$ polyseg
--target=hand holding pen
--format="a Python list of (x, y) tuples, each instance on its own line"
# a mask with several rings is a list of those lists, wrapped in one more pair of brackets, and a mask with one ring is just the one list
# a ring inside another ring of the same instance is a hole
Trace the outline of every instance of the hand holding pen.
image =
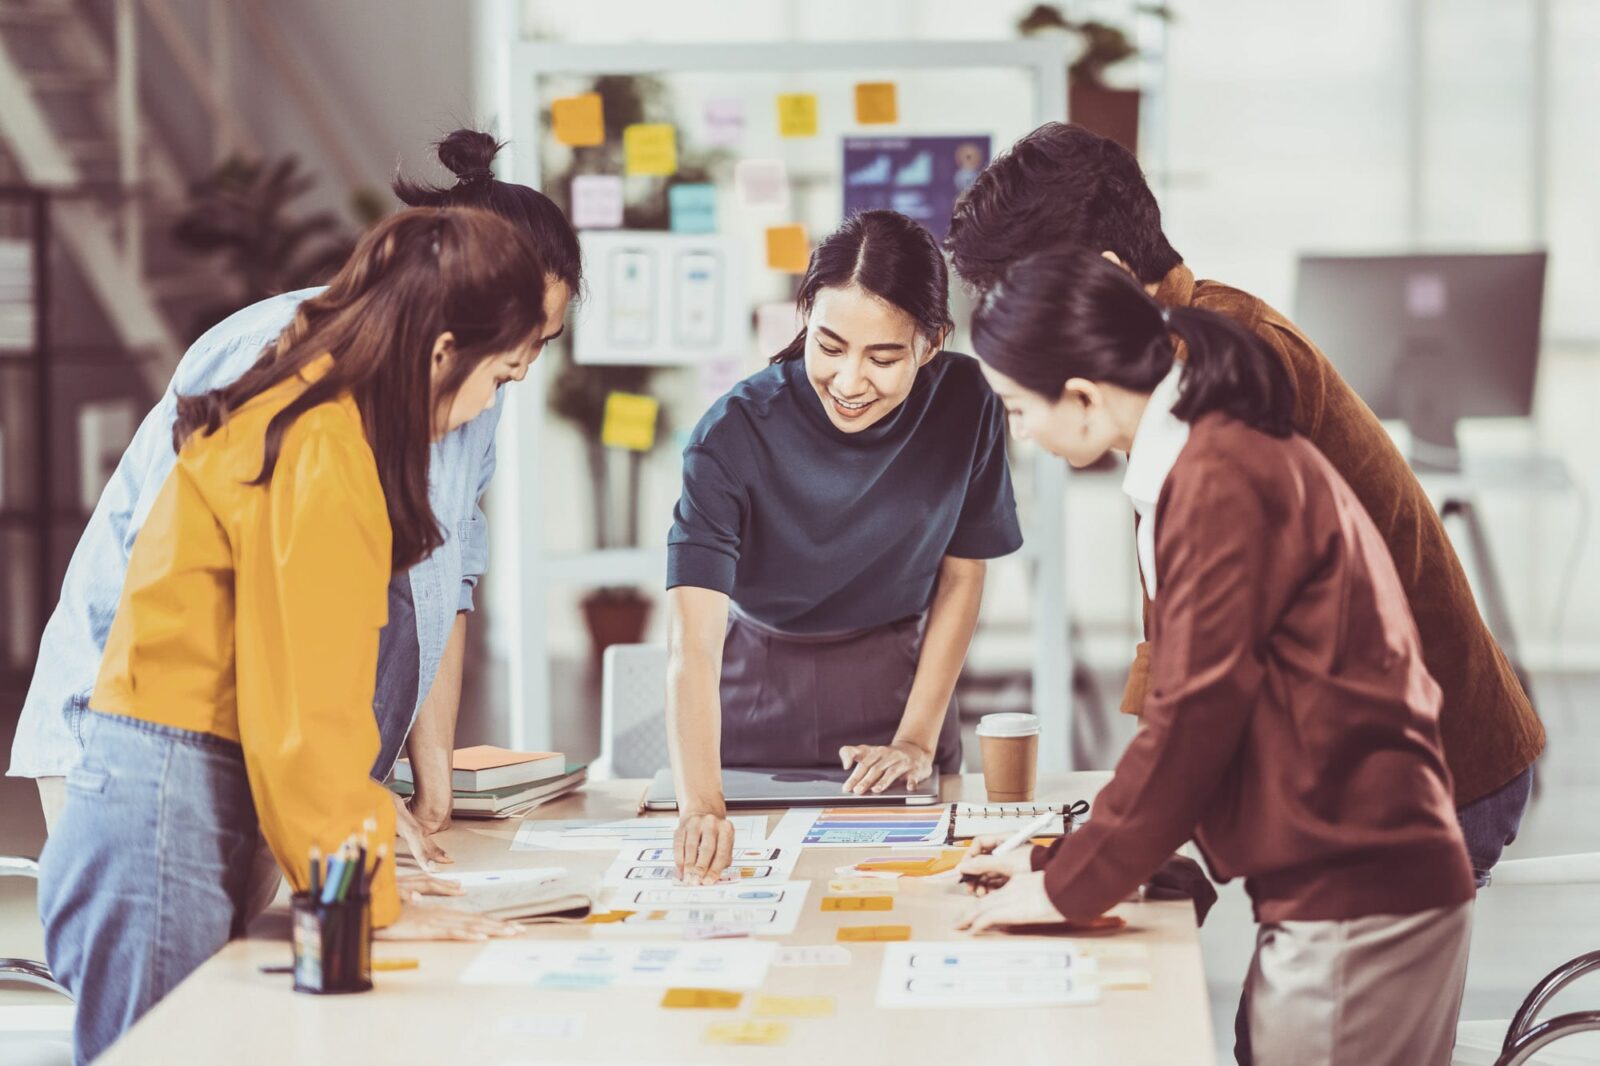
[(974, 839), (967, 855), (958, 867), (961, 883), (970, 886), (976, 894), (983, 894), (1005, 885), (1012, 878), (1032, 871), (1031, 851), (1021, 847), (1060, 815), (1047, 811), (1007, 838), (985, 837)]

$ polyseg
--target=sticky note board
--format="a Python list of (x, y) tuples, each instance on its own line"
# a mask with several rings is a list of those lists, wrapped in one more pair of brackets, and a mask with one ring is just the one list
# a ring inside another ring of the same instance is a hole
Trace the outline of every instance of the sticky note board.
[(807, 1018), (830, 1017), (835, 1013), (834, 999), (830, 996), (798, 996), (756, 995), (752, 1014), (757, 1017), (778, 1018)]
[(787, 138), (812, 137), (818, 133), (817, 102), (816, 95), (811, 93), (791, 93), (777, 95), (777, 115), (780, 136)]
[(717, 225), (716, 210), (716, 190), (714, 185), (701, 183), (689, 183), (670, 186), (669, 193), (670, 227), (673, 232), (688, 234), (708, 234), (716, 232)]
[(731, 1023), (718, 1023), (707, 1027), (704, 1041), (714, 1044), (743, 1045), (778, 1045), (787, 1043), (792, 1028), (786, 1023), (767, 1021), (746, 1021)]
[(624, 217), (624, 201), (623, 178), (617, 175), (579, 175), (573, 178), (571, 188), (572, 223), (576, 228), (603, 229), (615, 229), (622, 225)]
[(665, 1008), (684, 1009), (735, 1009), (739, 1007), (744, 998), (742, 993), (722, 990), (694, 988), (672, 988), (665, 991), (660, 1005)]
[(893, 82), (878, 82), (874, 83), (858, 83), (855, 87), (855, 110), (857, 123), (864, 125), (892, 124), (898, 121), (897, 88)]
[(630, 176), (669, 176), (677, 172), (678, 165), (675, 127), (669, 124), (633, 124), (624, 129), (625, 172)]
[(865, 896), (832, 896), (823, 898), (821, 902), (821, 910), (827, 912), (864, 911), (888, 911), (893, 909), (893, 898), (887, 895)]
[(798, 223), (780, 226), (769, 227), (766, 231), (767, 264), (770, 269), (789, 273), (804, 274), (809, 264), (809, 247), (804, 227)]
[(735, 188), (741, 206), (750, 209), (773, 208), (781, 209), (788, 207), (790, 194), (785, 162), (780, 160), (764, 159), (751, 159), (738, 162), (735, 167)]
[(612, 391), (607, 397), (602, 432), (602, 444), (607, 447), (617, 447), (642, 452), (651, 450), (655, 440), (659, 401), (651, 397)]
[(873, 926), (852, 926), (840, 927), (836, 932), (836, 939), (841, 942), (871, 942), (908, 941), (911, 937), (911, 927), (906, 925), (875, 925)]
[(596, 146), (604, 143), (604, 128), (602, 99), (599, 93), (589, 93), (581, 95), (553, 100), (551, 107), (551, 121), (554, 134), (558, 141), (569, 146)]

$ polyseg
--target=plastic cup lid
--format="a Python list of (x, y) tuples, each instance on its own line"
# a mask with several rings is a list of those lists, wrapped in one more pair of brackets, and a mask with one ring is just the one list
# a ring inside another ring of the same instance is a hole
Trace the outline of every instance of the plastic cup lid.
[(986, 715), (981, 718), (977, 728), (977, 734), (981, 736), (1004, 737), (1037, 735), (1040, 731), (1040, 722), (1035, 714), (1009, 712)]

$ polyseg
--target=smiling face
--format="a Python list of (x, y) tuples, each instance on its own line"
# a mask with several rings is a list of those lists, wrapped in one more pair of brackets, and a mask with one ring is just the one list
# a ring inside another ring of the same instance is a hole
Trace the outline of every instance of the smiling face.
[[(514, 351), (496, 354), (481, 360), (451, 397), (435, 397), (433, 439), (438, 440), (471, 421), (494, 406), (499, 388), (509, 382), (522, 381), (532, 363), (549, 343), (564, 332), (564, 319), (572, 291), (566, 283), (548, 275), (544, 302), (545, 324), (537, 340)], [(433, 375), (436, 382), (441, 379), (455, 353), (453, 335), (447, 332), (437, 337), (433, 355)]]
[(857, 286), (823, 289), (818, 292), (808, 318), (805, 363), (807, 376), (832, 424), (844, 433), (857, 433), (882, 420), (903, 402), (910, 393), (918, 368), (937, 351), (937, 345), (920, 335), (916, 322), (905, 312)]

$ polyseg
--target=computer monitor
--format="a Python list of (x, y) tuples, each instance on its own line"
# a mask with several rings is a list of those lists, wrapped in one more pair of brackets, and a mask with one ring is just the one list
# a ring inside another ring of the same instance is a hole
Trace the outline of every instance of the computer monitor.
[(1539, 348), (1546, 252), (1531, 253), (1350, 256), (1304, 256), (1299, 260), (1295, 322), (1324, 353), (1349, 384), (1380, 418), (1403, 419), (1412, 433), (1412, 459), (1418, 466), (1459, 469), (1454, 423), (1461, 417), (1526, 417), (1531, 415)]

